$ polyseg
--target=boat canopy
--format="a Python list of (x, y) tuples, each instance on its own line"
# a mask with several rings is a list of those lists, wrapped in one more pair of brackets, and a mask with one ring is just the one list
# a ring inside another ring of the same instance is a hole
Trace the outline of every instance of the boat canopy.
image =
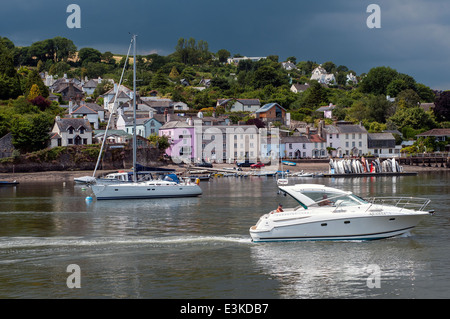
[(297, 185), (279, 186), (279, 189), (283, 192), (288, 194), (296, 200), (304, 209), (308, 209), (308, 207), (324, 206), (328, 205), (339, 206), (352, 206), (356, 205), (367, 204), (368, 202), (361, 198), (347, 191), (344, 191), (322, 185), (314, 184), (295, 184)]

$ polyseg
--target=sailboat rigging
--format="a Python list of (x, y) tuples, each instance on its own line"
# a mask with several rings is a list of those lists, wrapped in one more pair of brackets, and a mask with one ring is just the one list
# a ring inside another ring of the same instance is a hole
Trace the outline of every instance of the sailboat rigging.
[[(132, 35), (132, 39), (133, 51), (134, 60), (133, 71), (133, 156), (133, 181), (124, 183), (102, 183), (98, 182), (90, 186), (97, 200), (112, 199), (131, 199), (152, 198), (181, 197), (198, 196), (202, 194), (202, 190), (197, 183), (193, 183), (188, 179), (182, 182), (178, 180), (161, 180), (137, 181), (137, 160), (136, 115), (137, 100), (136, 96), (136, 66), (137, 62), (136, 57), (136, 35)], [(111, 112), (110, 119), (116, 107), (116, 100), (114, 100), (114, 106)], [(102, 148), (106, 139), (106, 133), (103, 141)], [(102, 149), (99, 155), (101, 156)]]

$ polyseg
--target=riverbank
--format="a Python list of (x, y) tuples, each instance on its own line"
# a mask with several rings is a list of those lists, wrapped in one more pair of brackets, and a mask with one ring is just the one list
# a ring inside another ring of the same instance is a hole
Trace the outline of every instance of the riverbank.
[[(49, 182), (73, 182), (75, 177), (92, 176), (93, 171), (47, 171), (45, 172), (39, 172), (17, 173), (12, 174), (0, 173), (0, 180), (12, 181), (15, 180), (20, 183), (44, 181)], [(284, 170), (289, 169), (290, 172), (298, 172), (302, 171), (308, 173), (328, 173), (329, 169), (329, 163), (299, 163), (295, 166), (283, 166)], [(450, 168), (442, 167), (439, 165), (437, 168), (435, 165), (427, 166), (402, 165), (404, 172), (415, 172), (419, 173), (426, 172), (450, 172)], [(164, 167), (166, 168), (175, 169), (177, 173), (185, 173), (187, 166), (169, 165)], [(226, 164), (214, 164), (214, 168), (219, 169), (229, 169), (235, 167), (234, 165)], [(100, 176), (116, 171), (110, 170), (98, 170), (95, 176)], [(250, 168), (244, 168), (243, 171), (250, 171)]]

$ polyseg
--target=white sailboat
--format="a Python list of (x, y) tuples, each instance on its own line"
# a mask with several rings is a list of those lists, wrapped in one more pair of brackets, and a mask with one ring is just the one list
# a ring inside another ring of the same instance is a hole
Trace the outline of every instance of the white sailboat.
[(182, 182), (176, 181), (156, 180), (137, 182), (136, 165), (136, 81), (136, 35), (133, 35), (132, 40), (134, 56), (133, 77), (133, 88), (134, 92), (133, 96), (134, 114), (133, 154), (133, 182), (115, 183), (102, 183), (98, 182), (94, 185), (90, 186), (97, 200), (132, 199), (158, 198), (177, 197), (187, 197), (198, 196), (202, 194), (202, 190), (197, 183), (192, 183), (189, 178)]

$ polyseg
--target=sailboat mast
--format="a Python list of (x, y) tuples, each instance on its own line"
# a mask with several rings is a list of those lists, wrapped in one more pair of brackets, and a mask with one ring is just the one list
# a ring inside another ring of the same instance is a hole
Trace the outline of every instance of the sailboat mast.
[(136, 105), (137, 107), (136, 100), (136, 47), (136, 35), (133, 35), (133, 45), (134, 43), (133, 50), (134, 61), (133, 64), (133, 116), (134, 119), (133, 124), (133, 133), (134, 131), (133, 138), (133, 181), (136, 182), (137, 180), (137, 175), (136, 168), (137, 158), (136, 160), (137, 154), (137, 145), (136, 134), (137, 136), (136, 127)]

